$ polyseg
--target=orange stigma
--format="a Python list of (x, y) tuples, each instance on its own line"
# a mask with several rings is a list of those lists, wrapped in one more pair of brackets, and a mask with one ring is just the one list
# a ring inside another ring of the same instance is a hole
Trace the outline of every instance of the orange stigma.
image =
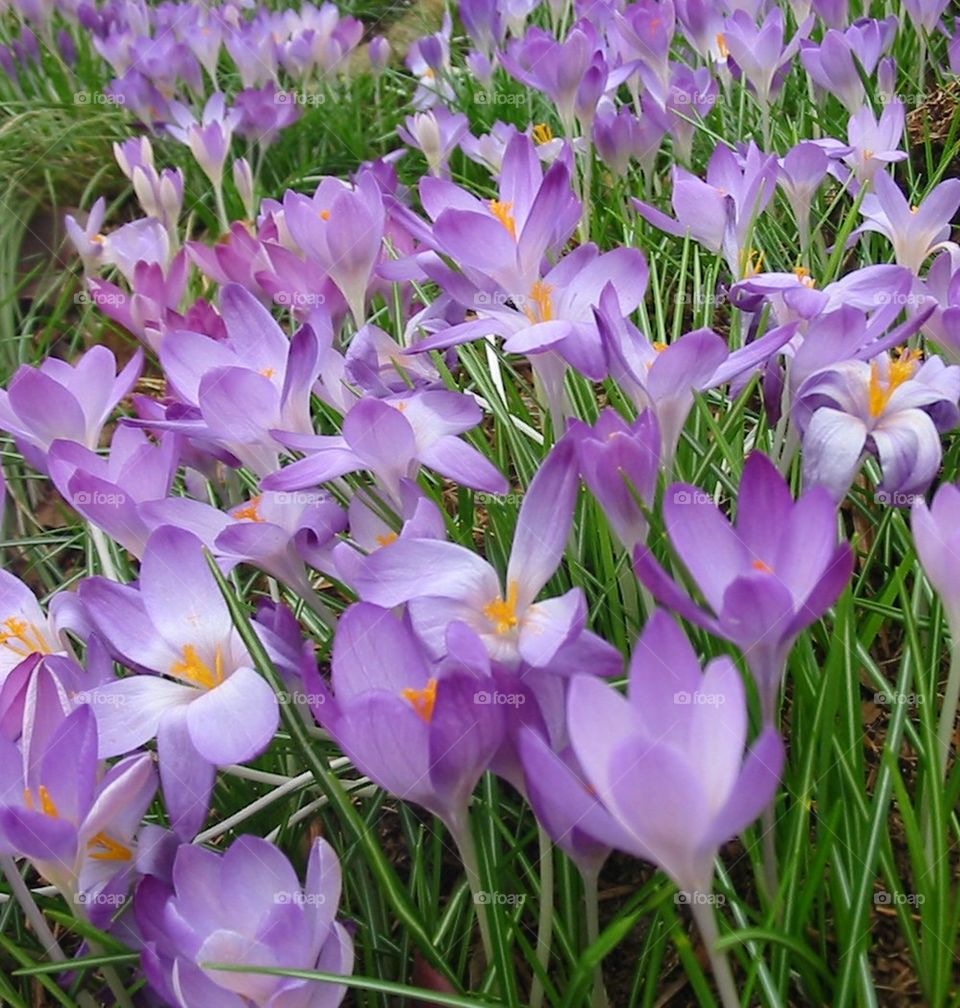
[(5, 647), (17, 655), (25, 658), (32, 654), (53, 654), (40, 629), (33, 624), (16, 617), (9, 617), (0, 624), (4, 629), (0, 634), (0, 646)]
[(525, 314), (531, 322), (536, 323), (552, 321), (554, 317), (554, 309), (552, 299), (553, 286), (538, 280), (532, 286), (528, 299), (530, 305), (523, 310)]
[(497, 635), (502, 636), (508, 633), (518, 625), (519, 619), (516, 612), (518, 600), (518, 584), (515, 580), (510, 582), (506, 598), (498, 596), (483, 608), (483, 613), (494, 626), (494, 630)]
[(262, 497), (259, 495), (250, 500), (246, 505), (233, 511), (231, 516), (236, 520), (247, 520), (259, 523), (265, 522), (259, 512), (259, 508)]
[(500, 222), (513, 238), (517, 239), (516, 226), (516, 222), (512, 213), (513, 207), (513, 202), (503, 202), (496, 200), (490, 200), (488, 204), (491, 212)]
[(886, 408), (893, 394), (899, 386), (912, 378), (921, 360), (920, 351), (903, 351), (897, 359), (890, 361), (886, 381), (882, 377), (878, 361), (871, 362), (868, 391), (870, 415), (875, 418), (880, 417)]
[(432, 719), (436, 702), (437, 684), (437, 678), (430, 678), (426, 686), (421, 689), (407, 688), (402, 691), (402, 695), (412, 706), (419, 717), (429, 724)]
[[(59, 812), (46, 786), (40, 785), (37, 789), (42, 813), (52, 818), (59, 818)], [(26, 788), (24, 791), (24, 802), (29, 811), (36, 811), (36, 805), (30, 789)]]
[(760, 559), (753, 560), (751, 565), (753, 569), (763, 573), (772, 574), (773, 572), (773, 568)]
[(101, 831), (96, 834), (87, 844), (90, 858), (94, 860), (109, 861), (132, 861), (132, 851), (124, 845), (114, 840), (108, 835)]
[(222, 654), (219, 645), (216, 649), (213, 670), (199, 657), (196, 648), (193, 644), (187, 644), (182, 647), (183, 655), (183, 660), (174, 663), (171, 667), (171, 673), (175, 676), (187, 679), (205, 689), (212, 689), (224, 681)]
[(385, 547), (390, 545), (398, 539), (398, 535), (395, 531), (390, 533), (378, 535), (375, 538), (380, 547)]

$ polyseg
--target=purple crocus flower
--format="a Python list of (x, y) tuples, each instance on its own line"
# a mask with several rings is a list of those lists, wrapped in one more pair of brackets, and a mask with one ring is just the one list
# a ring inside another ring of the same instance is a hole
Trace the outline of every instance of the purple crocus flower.
[(622, 312), (629, 315), (643, 299), (648, 275), (646, 260), (639, 250), (623, 247), (600, 255), (596, 246), (590, 243), (579, 246), (524, 292), (511, 290), (509, 298), (493, 296), (485, 292), (476, 293), (470, 306), (476, 318), (445, 330), (416, 344), (417, 351), (448, 347), (489, 335), (498, 335), (505, 338), (504, 348), (507, 352), (528, 354), (536, 361), (537, 356), (551, 352), (593, 381), (601, 381), (609, 372), (609, 363), (592, 313), (602, 291), (608, 286), (615, 290)]
[(916, 29), (930, 35), (934, 33), (940, 24), (940, 19), (949, 4), (949, 0), (903, 0), (903, 7)]
[[(575, 587), (561, 597), (535, 601), (560, 562), (571, 526), (578, 487), (574, 442), (566, 438), (555, 445), (528, 489), (520, 510), (503, 588), (497, 570), (466, 547), (437, 540), (401, 539), (376, 552), (355, 567), (353, 586), (362, 600), (389, 607), (406, 602), (414, 628), (434, 655), (444, 655), (450, 622), (465, 622), (482, 641), (493, 660), (515, 667), (522, 661), (536, 667), (547, 667), (564, 646), (576, 643), (584, 632), (586, 613), (583, 592)], [(352, 548), (343, 544), (338, 551)]]
[(799, 28), (791, 41), (784, 45), (785, 21), (783, 10), (776, 5), (766, 16), (762, 24), (758, 26), (746, 11), (736, 9), (724, 23), (723, 39), (729, 57), (738, 71), (750, 86), (762, 108), (766, 110), (777, 95), (800, 47), (801, 40), (807, 36), (813, 25), (813, 18), (809, 17)]
[(897, 263), (918, 275), (926, 258), (938, 249), (957, 247), (950, 240), (950, 222), (960, 206), (960, 179), (948, 179), (940, 183), (930, 192), (919, 206), (911, 207), (895, 181), (883, 170), (873, 177), (873, 192), (864, 197), (860, 209), (866, 220), (858, 231), (875, 231), (884, 235), (891, 241)]
[(877, 456), (884, 476), (879, 487), (880, 497), (896, 504), (912, 503), (914, 495), (925, 492), (939, 467), (941, 456), (940, 434), (960, 424), (960, 367), (946, 364), (936, 355), (921, 363), (919, 353), (907, 351), (896, 358), (885, 352), (871, 361), (853, 360), (828, 367), (811, 375), (798, 390), (794, 414), (803, 432), (804, 475), (806, 483), (824, 485), (837, 501), (848, 491), (867, 451)]
[(34, 594), (27, 585), (8, 571), (0, 570), (0, 687), (15, 668), (32, 655), (70, 654), (64, 629), (76, 630), (84, 624), (76, 605), (76, 596), (71, 592), (58, 592), (50, 601), (48, 614), (44, 613)]
[(942, 601), (954, 641), (960, 636), (960, 597), (957, 590), (956, 566), (960, 551), (960, 487), (952, 483), (944, 483), (937, 490), (930, 505), (919, 495), (914, 502), (911, 517), (911, 529), (916, 549), (925, 574)]
[(896, 34), (898, 23), (896, 18), (892, 16), (883, 21), (864, 19), (855, 22), (842, 32), (831, 27), (824, 35), (819, 45), (810, 41), (801, 42), (800, 60), (813, 81), (827, 93), (835, 95), (852, 116), (863, 105), (865, 94), (861, 77), (857, 67), (858, 62), (868, 80), (873, 75), (881, 57), (891, 44)]
[(221, 560), (220, 568), (227, 572), (239, 561), (252, 564), (288, 586), (324, 617), (329, 614), (311, 585), (304, 564), (326, 572), (333, 572), (331, 553), (337, 535), (346, 529), (347, 517), (343, 509), (326, 494), (311, 492), (284, 493), (266, 491), (226, 512), (190, 498), (173, 497), (142, 506), (139, 510), (141, 521), (152, 529), (166, 524), (191, 531)]
[(643, 218), (662, 231), (681, 237), (687, 234), (713, 252), (722, 252), (733, 276), (738, 279), (752, 271), (752, 250), (745, 248), (745, 243), (757, 217), (768, 205), (774, 194), (777, 174), (776, 157), (764, 155), (752, 141), (742, 159), (723, 144), (718, 145), (708, 165), (705, 181), (674, 165), (672, 203), (676, 220), (636, 198), (631, 201)]
[(618, 177), (625, 177), (631, 160), (637, 160), (645, 174), (649, 173), (667, 131), (668, 121), (655, 102), (648, 102), (639, 117), (626, 108), (615, 109), (611, 107), (598, 112), (593, 125), (593, 141), (598, 154), (608, 168)]
[(282, 130), (291, 125), (299, 119), (301, 114), (299, 106), (289, 94), (278, 91), (273, 81), (269, 81), (262, 87), (245, 89), (238, 93), (234, 102), (234, 109), (240, 114), (236, 128), (239, 135), (257, 142), (265, 147), (275, 142)]
[(276, 437), (292, 448), (307, 453), (306, 457), (261, 480), (264, 489), (289, 491), (313, 487), (349, 472), (368, 470), (373, 472), (395, 502), (400, 500), (400, 481), (406, 478), (415, 478), (419, 465), (423, 464), (467, 486), (493, 493), (505, 493), (508, 487), (503, 476), (482, 453), (456, 436), (478, 425), (482, 416), (481, 408), (470, 397), (446, 390), (427, 390), (381, 399), (363, 398), (347, 413), (340, 436), (276, 433)]
[(46, 456), (52, 443), (59, 439), (75, 442), (91, 450), (97, 448), (102, 430), (118, 402), (130, 392), (139, 378), (143, 363), (143, 354), (139, 350), (118, 375), (114, 355), (104, 346), (95, 346), (80, 357), (74, 365), (53, 357), (47, 357), (38, 368), (22, 364), (14, 374), (6, 390), (0, 390), (0, 428), (12, 435), (19, 451), (32, 466), (42, 472), (47, 473)]
[(289, 191), (285, 195), (283, 204), (285, 225), (293, 239), (308, 259), (316, 263), (333, 281), (349, 306), (358, 329), (366, 319), (366, 298), (374, 268), (379, 257), (384, 236), (385, 220), (381, 191), (372, 172), (360, 171), (353, 187), (335, 178), (324, 178), (311, 198)]
[(762, 364), (794, 335), (796, 325), (787, 325), (772, 329), (759, 339), (731, 353), (720, 336), (708, 329), (700, 329), (683, 335), (669, 345), (653, 343), (624, 317), (611, 286), (603, 291), (596, 314), (598, 327), (612, 362), (611, 371), (620, 386), (631, 396), (639, 410), (650, 409), (656, 417), (661, 439), (660, 463), (669, 473), (686, 419), (694, 404), (695, 394), (731, 381)]
[[(346, 611), (339, 622), (332, 653), (332, 696), (317, 676), (304, 678), (309, 694), (323, 700), (313, 705), (314, 714), (361, 772), (394, 796), (418, 803), (440, 818), (460, 840), (470, 795), (499, 747), (503, 734), (503, 710), (476, 697), (496, 689), (493, 680), (459, 664), (455, 659), (437, 665), (405, 621), (381, 607), (359, 602)], [(388, 723), (390, 732), (381, 730)]]
[(905, 126), (905, 112), (902, 102), (891, 102), (885, 106), (878, 121), (869, 107), (865, 105), (850, 118), (848, 125), (848, 139), (851, 152), (842, 159), (851, 167), (857, 180), (862, 183), (872, 181), (878, 169), (882, 170), (884, 165), (901, 161), (907, 158), (907, 153), (898, 149)]
[(501, 63), (512, 76), (533, 89), (543, 92), (554, 102), (566, 136), (573, 137), (575, 119), (574, 110), (578, 88), (599, 46), (597, 34), (592, 24), (584, 19), (575, 24), (561, 43), (548, 32), (536, 27), (530, 28), (522, 40), (511, 42), (506, 51), (500, 54)]
[(568, 723), (572, 747), (587, 781), (625, 836), (627, 852), (654, 862), (683, 890), (703, 895), (712, 889), (713, 862), (721, 845), (743, 830), (768, 806), (776, 791), (784, 761), (783, 745), (774, 728), (767, 726), (745, 754), (748, 725), (746, 698), (741, 676), (730, 657), (716, 658), (702, 671), (696, 654), (678, 624), (660, 610), (652, 615), (632, 654), (628, 698), (593, 677), (577, 676), (571, 683), (568, 705)]
[(136, 755), (115, 764), (102, 774), (97, 755), (97, 723), (92, 709), (84, 704), (65, 716), (43, 745), (31, 748), (29, 760), (21, 756), (14, 745), (0, 735), (0, 764), (3, 776), (0, 787), (0, 843), (29, 858), (38, 872), (71, 902), (88, 909), (88, 916), (100, 925), (113, 914), (117, 901), (103, 898), (108, 893), (123, 893), (129, 884), (136, 849), (135, 834), (156, 790), (156, 774), (149, 754)]
[(635, 553), (636, 574), (659, 602), (674, 609), (686, 619), (740, 646), (759, 688), (765, 723), (774, 723), (779, 686), (788, 655), (799, 632), (823, 615), (841, 593), (852, 571), (853, 555), (847, 543), (837, 544), (836, 505), (823, 487), (811, 488), (795, 503), (787, 484), (770, 460), (756, 451), (747, 459), (741, 480), (735, 522), (731, 522), (699, 488), (682, 484), (671, 485), (664, 497), (664, 519), (670, 542), (709, 606), (709, 612), (699, 607), (675, 581), (671, 580), (647, 546), (640, 546)]
[(166, 125), (170, 135), (189, 147), (195, 159), (216, 190), (222, 186), (223, 171), (234, 131), (240, 119), (240, 113), (235, 110), (227, 111), (224, 96), (217, 91), (207, 100), (199, 123), (187, 108), (178, 102), (173, 103), (171, 110), (175, 123)]
[(648, 507), (652, 507), (659, 469), (660, 433), (655, 414), (648, 409), (630, 424), (614, 410), (608, 407), (602, 411), (593, 428), (578, 420), (571, 420), (569, 431), (576, 444), (579, 469), (585, 482), (602, 507), (604, 514), (624, 548), (629, 552), (646, 538), (648, 524), (637, 498)]
[(443, 106), (439, 106), (407, 117), (404, 126), (397, 126), (397, 133), (403, 142), (414, 149), (421, 151), (426, 159), (429, 172), (432, 176), (443, 177), (448, 176), (448, 159), (469, 129), (469, 122), (464, 114), (451, 112)]
[(144, 943), (141, 961), (151, 987), (164, 1002), (191, 1008), (335, 1008), (344, 999), (345, 986), (328, 982), (213, 968), (215, 964), (255, 968), (283, 968), (349, 975), (353, 968), (353, 945), (346, 928), (335, 920), (341, 892), (341, 868), (331, 847), (321, 838), (314, 839), (308, 857), (305, 884), (300, 883), (291, 864), (277, 847), (260, 837), (241, 836), (222, 854), (189, 844), (180, 845), (174, 858), (170, 885), (153, 875), (142, 880), (135, 895), (135, 911)]
[(926, 303), (933, 306), (934, 311), (925, 324), (925, 331), (938, 345), (948, 362), (955, 364), (960, 363), (960, 248), (946, 248), (939, 253), (929, 268), (923, 287), (927, 297)]
[(249, 760), (263, 751), (272, 739), (280, 719), (275, 693), (256, 672), (232, 624), (230, 615), (204, 558), (200, 540), (184, 530), (163, 526), (150, 535), (143, 558), (138, 589), (97, 577), (84, 580), (79, 593), (94, 626), (128, 667), (156, 673), (131, 675), (90, 691), (88, 698), (98, 716), (100, 756), (107, 757), (129, 752), (156, 736), (164, 794), (171, 819), (181, 836), (193, 835), (205, 818), (216, 767)]
[(312, 327), (304, 326), (289, 340), (267, 310), (250, 293), (235, 283), (222, 288), (220, 307), (228, 338), (220, 340), (184, 329), (167, 333), (159, 356), (169, 383), (182, 402), (168, 408), (166, 419), (128, 421), (136, 426), (177, 431), (189, 437), (217, 445), (262, 476), (277, 469), (279, 444), (269, 432), (276, 429), (311, 434), (310, 393), (321, 367), (321, 345)]
[(829, 159), (821, 146), (811, 142), (803, 142), (790, 149), (779, 164), (778, 183), (786, 196), (797, 223), (801, 241), (801, 249), (807, 249), (810, 239), (810, 216), (813, 200), (828, 171)]
[(50, 476), (65, 500), (84, 517), (137, 557), (142, 555), (150, 531), (139, 515), (139, 504), (166, 498), (175, 476), (180, 455), (179, 441), (175, 435), (165, 433), (155, 445), (143, 431), (123, 425), (117, 427), (112, 437), (110, 455), (106, 458), (74, 442), (58, 440), (52, 444), (48, 457)]

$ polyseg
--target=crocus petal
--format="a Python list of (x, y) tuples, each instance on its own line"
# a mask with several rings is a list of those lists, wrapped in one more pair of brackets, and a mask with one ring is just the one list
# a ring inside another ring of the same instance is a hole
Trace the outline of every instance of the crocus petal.
[(851, 485), (858, 470), (867, 435), (866, 427), (861, 420), (842, 411), (824, 406), (814, 412), (803, 439), (804, 480), (807, 485), (823, 485), (837, 501), (841, 500)]
[(90, 704), (96, 715), (100, 758), (108, 758), (130, 752), (156, 736), (161, 718), (170, 707), (186, 704), (200, 694), (192, 687), (172, 682), (159, 676), (137, 675), (95, 688), (80, 697)]
[(279, 721), (279, 712), (275, 694), (266, 681), (251, 668), (239, 668), (215, 688), (202, 693), (187, 708), (187, 725), (194, 746), (203, 759), (217, 765), (225, 765), (249, 760), (264, 750), (275, 734)]

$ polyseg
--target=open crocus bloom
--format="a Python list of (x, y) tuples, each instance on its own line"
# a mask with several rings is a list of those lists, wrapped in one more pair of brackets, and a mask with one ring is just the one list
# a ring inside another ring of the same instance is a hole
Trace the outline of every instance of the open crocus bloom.
[(767, 727), (744, 757), (748, 723), (745, 692), (737, 667), (727, 656), (713, 660), (704, 672), (684, 633), (670, 617), (659, 611), (652, 615), (632, 655), (628, 698), (592, 676), (577, 676), (571, 684), (568, 705), (568, 724), (573, 751), (587, 781), (626, 838), (617, 842), (631, 854), (653, 861), (683, 889), (704, 893), (712, 887), (713, 861), (720, 846), (750, 824), (773, 798), (783, 765), (783, 744), (774, 729)]
[(804, 475), (807, 483), (824, 485), (838, 501), (845, 495), (860, 467), (864, 452), (876, 453), (884, 475), (879, 490), (897, 503), (909, 503), (914, 495), (924, 491), (936, 473), (941, 457), (940, 432), (954, 428), (960, 420), (960, 367), (945, 364), (938, 356), (922, 362), (918, 353), (906, 351), (895, 358), (885, 352), (869, 362), (858, 360), (846, 361), (814, 373), (799, 389), (794, 413), (803, 431)]
[(101, 757), (129, 752), (156, 736), (164, 794), (173, 819), (183, 833), (195, 832), (205, 817), (216, 766), (242, 762), (260, 754), (273, 737), (279, 718), (276, 695), (253, 668), (232, 624), (230, 615), (204, 558), (200, 540), (188, 532), (165, 525), (151, 535), (144, 554), (138, 590), (100, 577), (84, 581), (80, 595), (94, 626), (126, 665), (158, 674), (136, 674), (96, 688), (87, 695), (97, 712)]
[(240, 836), (223, 855), (186, 843), (178, 848), (173, 867), (172, 888), (153, 876), (145, 879), (138, 890), (136, 905), (138, 923), (145, 940), (142, 962), (151, 984), (167, 1003), (194, 1008), (336, 1008), (345, 994), (344, 986), (327, 982), (212, 968), (217, 965), (297, 969), (348, 975), (353, 967), (353, 944), (345, 928), (335, 920), (341, 893), (341, 869), (332, 848), (320, 837), (311, 844), (305, 882), (302, 886), (285, 855), (268, 841), (252, 836)]
[(89, 449), (97, 448), (101, 432), (115, 406), (137, 383), (143, 364), (143, 354), (138, 351), (118, 376), (114, 355), (106, 347), (96, 346), (80, 357), (74, 366), (53, 357), (47, 357), (38, 369), (24, 364), (15, 372), (6, 390), (0, 389), (0, 428), (11, 434), (24, 457), (41, 472), (46, 472), (46, 455), (53, 441), (60, 439), (76, 442)]
[[(557, 443), (531, 484), (520, 511), (504, 587), (496, 570), (471, 550), (449, 542), (403, 538), (370, 555), (362, 564), (351, 563), (354, 587), (362, 599), (387, 608), (407, 601), (412, 624), (435, 656), (444, 655), (449, 624), (464, 621), (484, 642), (493, 660), (516, 666), (522, 660), (533, 666), (547, 666), (562, 647), (582, 635), (586, 616), (584, 593), (577, 587), (561, 597), (534, 601), (559, 564), (571, 525), (578, 487), (575, 447), (570, 439)], [(344, 544), (336, 550), (352, 549)]]
[(156, 774), (149, 754), (140, 754), (118, 762), (101, 776), (97, 753), (96, 716), (86, 704), (65, 716), (43, 745), (31, 747), (29, 758), (0, 734), (0, 845), (30, 859), (39, 873), (69, 899), (89, 907), (95, 920), (104, 916), (97, 909), (110, 911), (110, 901), (94, 899), (106, 889), (125, 891), (134, 859), (135, 834), (156, 790)]

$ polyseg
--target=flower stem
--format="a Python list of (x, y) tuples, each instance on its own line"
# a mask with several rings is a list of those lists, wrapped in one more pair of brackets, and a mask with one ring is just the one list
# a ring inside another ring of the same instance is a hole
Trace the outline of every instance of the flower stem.
[[(545, 972), (548, 966), (551, 952), (554, 897), (553, 847), (551, 839), (541, 825), (538, 829), (540, 872), (540, 896), (537, 939), (537, 960)], [(540, 1008), (544, 995), (544, 988), (539, 974), (535, 974), (532, 982), (529, 1003), (530, 1008)]]
[(480, 889), (479, 863), (476, 846), (469, 820), (469, 811), (461, 818), (453, 819), (446, 824), (457, 846), (461, 861), (464, 867), (474, 904), (486, 965), (492, 961), (492, 945), (487, 911), (488, 895)]
[(940, 776), (945, 778), (958, 703), (960, 699), (960, 636), (951, 633), (951, 657), (946, 688), (939, 718), (937, 739)]
[[(586, 932), (586, 943), (588, 947), (594, 944), (599, 937), (599, 904), (598, 883), (599, 871), (581, 869), (584, 892)], [(604, 986), (602, 964), (598, 962), (594, 974), (594, 982), (590, 1008), (608, 1008), (608, 1002)]]
[(705, 892), (695, 891), (691, 893), (693, 917), (705, 944), (723, 1008), (740, 1008), (740, 999), (735, 986), (732, 973), (726, 954), (717, 950), (716, 945), (719, 936), (710, 894)]

